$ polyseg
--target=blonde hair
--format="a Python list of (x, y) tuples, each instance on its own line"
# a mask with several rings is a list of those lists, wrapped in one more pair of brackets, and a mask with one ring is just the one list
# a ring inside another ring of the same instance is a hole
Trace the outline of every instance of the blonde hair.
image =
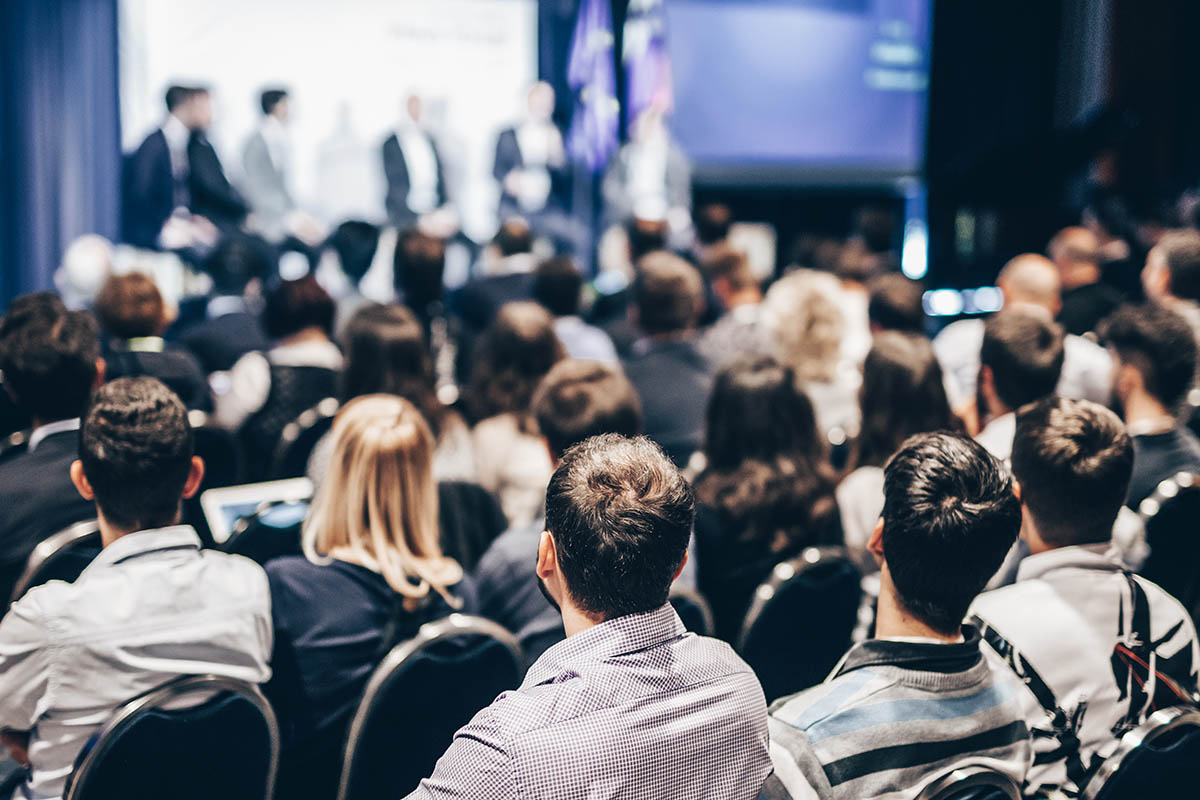
[(798, 380), (828, 382), (835, 377), (846, 322), (836, 300), (841, 289), (836, 278), (827, 273), (802, 269), (793, 271), (775, 282), (768, 291), (763, 301), (763, 324), (775, 345), (777, 358), (795, 370)]
[(434, 590), (455, 608), (460, 604), (447, 590), (464, 577), (460, 564), (440, 552), (437, 491), (432, 471), (434, 438), (428, 425), (411, 402), (394, 395), (374, 394), (351, 399), (337, 415), (333, 429), (333, 451), (327, 480), (320, 486), (303, 529), (302, 544), (306, 557), (314, 563), (327, 563), (336, 550), (343, 552), (352, 561), (380, 573), (394, 591), (410, 600), (422, 599)]

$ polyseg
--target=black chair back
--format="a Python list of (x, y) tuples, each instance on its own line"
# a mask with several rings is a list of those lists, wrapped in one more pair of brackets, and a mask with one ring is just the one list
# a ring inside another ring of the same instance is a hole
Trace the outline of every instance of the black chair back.
[(223, 552), (245, 556), (262, 565), (273, 559), (285, 556), (302, 554), (301, 529), (309, 508), (309, 502), (277, 502), (264, 505), (251, 516), (240, 519), (236, 524), (228, 540), (219, 546)]
[(858, 617), (861, 594), (861, 575), (858, 567), (841, 547), (809, 547), (797, 558), (777, 565), (768, 580), (758, 587), (741, 631), (738, 648), (742, 656), (757, 674), (769, 701), (822, 682), (849, 647)]
[(443, 553), (459, 562), (467, 573), (473, 572), (479, 560), (495, 538), (507, 529), (508, 524), (500, 504), (493, 494), (478, 484), (461, 481), (441, 481), (438, 485), (440, 539)]
[(28, 558), (25, 568), (14, 586), (11, 602), (15, 602), (31, 589), (53, 580), (74, 581), (102, 549), (102, 544), (97, 520), (82, 521), (52, 535), (38, 544)]
[(1200, 711), (1193, 707), (1182, 706), (1163, 709), (1154, 713), (1141, 725), (1123, 736), (1116, 751), (1104, 761), (1100, 768), (1085, 786), (1080, 796), (1084, 800), (1141, 800), (1145, 798), (1178, 798), (1194, 796), (1200, 786)]
[(326, 397), (314, 406), (304, 411), (284, 427), (273, 455), (269, 475), (273, 480), (306, 476), (309, 459), (318, 442), (330, 429), (340, 406), (339, 401), (333, 397)]
[(1181, 473), (1160, 483), (1153, 494), (1141, 503), (1138, 510), (1145, 526), (1149, 555), (1139, 573), (1159, 585), (1182, 602), (1191, 614), (1194, 621), (1200, 618), (1200, 559), (1200, 475)]
[(915, 800), (1021, 800), (1021, 790), (1017, 783), (1008, 775), (980, 765), (974, 765), (960, 768), (936, 779), (926, 786)]
[(670, 602), (686, 628), (690, 631), (702, 636), (712, 636), (714, 629), (714, 620), (711, 608), (705, 599), (694, 589), (676, 582), (672, 585), (669, 596)]
[(417, 787), (452, 741), (454, 733), (503, 691), (517, 687), (524, 676), (524, 658), (514, 637), (499, 625), (480, 618), (454, 614), (444, 619), (423, 625), (415, 637), (396, 646), (374, 671), (352, 722), (345, 752), (337, 800), (375, 800), (381, 797), (402, 797)]
[(64, 800), (162, 800), (207, 800), (218, 797), (228, 800), (268, 800), (272, 797), (280, 747), (279, 731), (270, 706), (254, 684), (211, 675), (182, 677), (132, 700), (116, 710), (90, 748), (80, 755)]

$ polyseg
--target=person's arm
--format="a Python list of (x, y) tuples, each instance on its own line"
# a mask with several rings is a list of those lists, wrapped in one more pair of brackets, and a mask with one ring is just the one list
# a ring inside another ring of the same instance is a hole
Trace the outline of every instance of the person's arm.
[(769, 748), (774, 769), (773, 776), (776, 781), (783, 786), (791, 800), (820, 800), (818, 793), (804, 775), (791, 756), (785, 749), (772, 742)]
[(228, 373), (228, 385), (223, 387), (224, 391), (215, 391), (215, 418), (218, 425), (229, 430), (236, 430), (253, 414), (262, 408), (269, 396), (271, 382), (269, 361), (261, 352), (251, 352), (241, 357)]
[(15, 604), (0, 621), (0, 730), (25, 732), (31, 730), (37, 722), (37, 705), (49, 691), (50, 675), (50, 649), (46, 628), (36, 596), (28, 596)]
[(504, 738), (499, 721), (503, 716), (494, 704), (478, 712), (471, 722), (457, 732), (449, 748), (438, 761), (431, 776), (421, 781), (420, 785), (405, 799), (428, 800), (510, 800), (517, 796), (511, 756), (504, 747)]

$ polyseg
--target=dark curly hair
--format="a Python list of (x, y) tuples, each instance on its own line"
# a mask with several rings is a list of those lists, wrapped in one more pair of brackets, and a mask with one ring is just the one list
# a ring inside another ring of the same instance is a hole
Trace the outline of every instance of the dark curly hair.
[(503, 413), (514, 413), (521, 417), (524, 425), (530, 425), (531, 400), (539, 382), (564, 355), (562, 347), (554, 331), (552, 316), (541, 306), (529, 300), (505, 304), (482, 335), (475, 352), (467, 393), (468, 406), (476, 422)]

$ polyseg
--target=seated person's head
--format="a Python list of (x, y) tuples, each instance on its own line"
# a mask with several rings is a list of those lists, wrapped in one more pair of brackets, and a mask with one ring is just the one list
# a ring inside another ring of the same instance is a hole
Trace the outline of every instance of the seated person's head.
[(546, 528), (539, 545), (537, 575), (549, 597), (566, 612), (568, 606), (595, 622), (653, 610), (667, 602), (671, 585), (684, 565), (694, 517), (694, 500), (691, 486), (657, 445), (644, 437), (630, 438), (608, 434), (585, 440), (565, 452), (552, 478), (546, 493)]
[(1009, 260), (1001, 270), (996, 280), (997, 286), (1003, 291), (1005, 304), (1009, 306), (1023, 306), (1043, 309), (1052, 316), (1057, 316), (1062, 307), (1061, 294), (1061, 279), (1055, 264), (1044, 256), (1033, 253), (1023, 253)]
[(553, 319), (543, 307), (531, 301), (505, 303), (480, 338), (475, 350), (467, 400), (477, 421), (502, 413), (529, 414), (532, 396), (539, 382), (564, 355), (563, 348), (554, 331)]
[(1120, 419), (1111, 411), (1088, 400), (1049, 397), (1021, 409), (1017, 414), (1011, 463), (1021, 502), (1027, 513), (1025, 537), (1034, 553), (1058, 547), (1108, 542), (1119, 511), (1126, 497), (1133, 466), (1133, 445)]
[(217, 295), (242, 297), (246, 292), (247, 287), (265, 280), (271, 269), (271, 258), (264, 244), (245, 237), (226, 237), (205, 262), (205, 270), (213, 282), (213, 293)]
[(732, 212), (728, 206), (718, 203), (708, 203), (698, 208), (694, 216), (694, 224), (698, 243), (705, 246), (715, 245), (722, 242), (728, 238), (732, 222)]
[(642, 331), (651, 336), (677, 334), (693, 329), (704, 312), (704, 288), (702, 279), (697, 269), (681, 258), (666, 252), (658, 252), (645, 256), (638, 264), (638, 273), (634, 288), (634, 298), (638, 324)]
[(393, 259), (395, 286), (408, 306), (422, 313), (431, 304), (441, 301), (443, 294), (443, 280), (445, 265), (445, 241), (413, 229), (401, 234), (397, 241)]
[(903, 333), (924, 334), (926, 319), (923, 306), (924, 289), (921, 284), (900, 273), (889, 272), (874, 278), (868, 284), (869, 297), (868, 312), (869, 321), (873, 331), (897, 331)]
[(134, 272), (110, 277), (102, 286), (95, 300), (94, 311), (104, 331), (115, 339), (124, 340), (145, 337), (161, 336), (168, 322), (164, 300), (154, 280), (143, 273)]
[(1100, 280), (1100, 243), (1096, 235), (1088, 228), (1073, 226), (1064, 229), (1054, 236), (1048, 246), (1049, 255), (1059, 271), (1063, 288), (1068, 290), (1095, 283)]
[(867, 547), (881, 563), (885, 591), (893, 593), (903, 611), (941, 635), (956, 635), (969, 606), (1000, 566), (1016, 539), (1021, 525), (1021, 509), (1005, 468), (979, 444), (959, 434), (933, 433), (914, 436), (890, 459), (885, 468), (883, 515)]
[(753, 270), (747, 257), (742, 251), (719, 245), (704, 259), (703, 266), (714, 293), (728, 309), (732, 305), (731, 301), (738, 295), (751, 293), (754, 299), (761, 297), (759, 281)]
[(583, 278), (571, 259), (566, 257), (556, 257), (541, 262), (535, 270), (532, 294), (534, 299), (557, 317), (576, 315), (579, 311)]
[(39, 424), (82, 416), (92, 391), (103, 378), (104, 367), (94, 320), (88, 313), (68, 311), (58, 298), (49, 293), (38, 293), (16, 299), (0, 322), (0, 370), (3, 374), (4, 386), (25, 414)]
[(79, 459), (71, 465), (71, 478), (82, 496), (96, 503), (106, 544), (110, 536), (168, 526), (179, 523), (181, 499), (193, 496), (200, 486), (204, 470), (203, 460), (193, 454), (193, 435), (186, 408), (175, 394), (154, 377), (119, 378), (98, 388), (80, 428)]
[(298, 279), (281, 281), (266, 292), (263, 319), (264, 328), (269, 337), (278, 340), (286, 339), (301, 333), (320, 333), (327, 337), (332, 333), (335, 313), (335, 305), (332, 299), (311, 274)]
[(846, 326), (845, 318), (836, 301), (840, 290), (837, 280), (829, 274), (801, 268), (786, 275), (771, 285), (764, 299), (762, 320), (765, 332), (774, 344), (776, 353), (782, 361), (791, 367), (802, 381), (834, 381)]
[(1169, 296), (1195, 302), (1200, 301), (1200, 232), (1193, 230), (1180, 230), (1166, 233), (1148, 254), (1142, 278), (1147, 297), (1160, 302)]
[(1181, 316), (1161, 306), (1146, 304), (1141, 306), (1122, 306), (1099, 325), (1101, 338), (1115, 355), (1113, 387), (1115, 398), (1125, 411), (1133, 397), (1148, 398), (1160, 404), (1168, 414), (1181, 405), (1193, 383), (1197, 361), (1197, 346), (1194, 332)]
[(539, 430), (555, 460), (559, 459), (568, 448), (590, 437), (608, 433), (634, 437), (642, 432), (642, 415), (640, 399), (635, 389), (620, 369), (600, 362), (574, 359), (567, 359), (557, 363), (541, 381), (534, 396), (532, 406)]
[(627, 223), (626, 230), (628, 241), (630, 262), (636, 265), (645, 255), (666, 250), (669, 226), (665, 220), (640, 219), (636, 218)]
[(981, 349), (980, 392), (988, 405), (988, 412), (996, 416), (1053, 393), (1059, 381), (1064, 357), (1064, 333), (1058, 325), (1038, 315), (1011, 310), (999, 313), (986, 321)]
[(382, 575), (394, 591), (413, 602), (435, 591), (453, 603), (447, 589), (462, 580), (462, 570), (455, 561), (444, 556), (439, 545), (438, 498), (432, 463), (435, 442), (428, 426), (413, 404), (397, 396), (377, 394), (359, 397), (346, 404), (336, 418), (332, 429), (333, 447), (327, 479), (319, 487), (303, 529), (302, 542), (305, 555), (316, 563), (339, 552)]
[(505, 258), (515, 255), (524, 254), (532, 252), (534, 242), (534, 238), (532, 230), (527, 222), (519, 218), (512, 218), (502, 224), (494, 239), (494, 243), (500, 256)]
[(326, 242), (326, 246), (332, 248), (338, 258), (340, 268), (354, 286), (358, 286), (370, 268), (375, 256), (379, 241), (380, 233), (379, 227), (365, 221), (351, 220), (342, 223), (337, 227)]

